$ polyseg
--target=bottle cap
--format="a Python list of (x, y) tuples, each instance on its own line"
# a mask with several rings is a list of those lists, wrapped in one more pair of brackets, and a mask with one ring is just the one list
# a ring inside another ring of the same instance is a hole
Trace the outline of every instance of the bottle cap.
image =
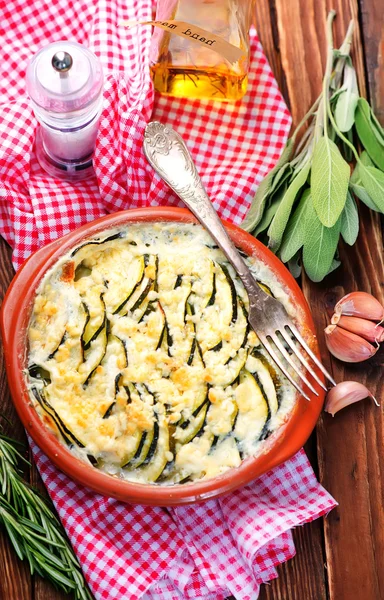
[(28, 66), (26, 76), (27, 90), (33, 102), (39, 107), (48, 113), (67, 114), (82, 110), (96, 101), (102, 92), (103, 82), (103, 77), (101, 65), (98, 59), (90, 50), (75, 42), (61, 41), (47, 45), (34, 55)]

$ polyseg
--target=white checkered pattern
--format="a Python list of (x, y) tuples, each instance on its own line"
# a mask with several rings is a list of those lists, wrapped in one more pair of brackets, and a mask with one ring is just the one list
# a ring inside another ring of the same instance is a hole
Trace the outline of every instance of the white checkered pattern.
[[(2, 58), (0, 62), (0, 231), (13, 248), (13, 261), (16, 268), (37, 248), (84, 223), (110, 212), (132, 207), (179, 203), (146, 163), (142, 150), (142, 137), (146, 122), (153, 118), (175, 127), (187, 142), (214, 204), (223, 218), (240, 224), (245, 215), (258, 184), (279, 157), (290, 127), (290, 117), (256, 36), (252, 36), (252, 61), (248, 93), (243, 101), (233, 104), (154, 97), (148, 69), (148, 55), (151, 32), (149, 27), (126, 29), (117, 25), (120, 20), (147, 20), (151, 18), (151, 0), (69, 0), (64, 4), (56, 0), (10, 0), (0, 3)], [(243, 489), (219, 500), (169, 510), (124, 504), (88, 491), (57, 470), (33, 443), (34, 455), (41, 474), (79, 558), (91, 589), (97, 600), (222, 600), (232, 593), (238, 600), (254, 600), (258, 597), (260, 584), (277, 577), (276, 566), (295, 554), (290, 529), (327, 513), (336, 503), (318, 483), (303, 451), (284, 464)], [(103, 110), (94, 162), (96, 177), (92, 180), (76, 184), (49, 179), (37, 164), (34, 149), (36, 125), (25, 91), (25, 72), (28, 59), (44, 45), (61, 39), (75, 40), (89, 46), (101, 59), (106, 77)]]

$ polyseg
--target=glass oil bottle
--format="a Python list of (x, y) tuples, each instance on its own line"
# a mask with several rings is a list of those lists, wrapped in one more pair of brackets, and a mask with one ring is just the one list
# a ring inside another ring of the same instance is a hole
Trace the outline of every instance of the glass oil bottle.
[[(158, 0), (156, 20), (163, 21), (177, 20), (186, 23), (185, 38), (155, 27), (151, 47), (151, 72), (155, 89), (159, 93), (173, 96), (233, 101), (240, 99), (245, 93), (247, 88), (249, 60), (249, 30), (252, 23), (255, 0)], [(213, 49), (209, 39), (199, 43), (188, 38), (189, 25), (199, 27), (212, 33), (244, 51), (244, 57), (233, 64)]]

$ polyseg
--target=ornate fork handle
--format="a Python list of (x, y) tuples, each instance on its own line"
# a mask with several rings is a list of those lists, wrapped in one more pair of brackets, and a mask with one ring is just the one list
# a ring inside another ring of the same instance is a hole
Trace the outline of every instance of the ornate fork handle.
[(157, 173), (182, 200), (201, 223), (208, 231), (219, 246), (240, 277), (249, 296), (250, 308), (261, 310), (265, 310), (268, 298), (268, 313), (271, 308), (271, 299), (257, 284), (249, 269), (229, 237), (209, 198), (194, 164), (191, 156), (181, 137), (170, 127), (155, 121), (147, 125), (144, 138), (144, 152), (149, 162)]

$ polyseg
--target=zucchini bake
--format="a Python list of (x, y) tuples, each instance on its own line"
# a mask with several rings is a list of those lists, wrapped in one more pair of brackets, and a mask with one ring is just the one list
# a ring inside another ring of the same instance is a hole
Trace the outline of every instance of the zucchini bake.
[[(104, 472), (130, 481), (168, 485), (215, 477), (230, 468), (238, 467), (244, 459), (262, 452), (265, 441), (285, 422), (295, 403), (295, 392), (272, 365), (247, 321), (248, 298), (240, 280), (205, 230), (200, 225), (173, 223), (136, 223), (85, 241), (63, 257), (47, 272), (37, 291), (28, 332), (29, 342), (27, 380), (30, 397), (43, 422), (78, 457)], [(261, 287), (281, 300), (292, 315), (289, 298), (268, 267), (255, 259), (246, 257), (247, 262)]]

